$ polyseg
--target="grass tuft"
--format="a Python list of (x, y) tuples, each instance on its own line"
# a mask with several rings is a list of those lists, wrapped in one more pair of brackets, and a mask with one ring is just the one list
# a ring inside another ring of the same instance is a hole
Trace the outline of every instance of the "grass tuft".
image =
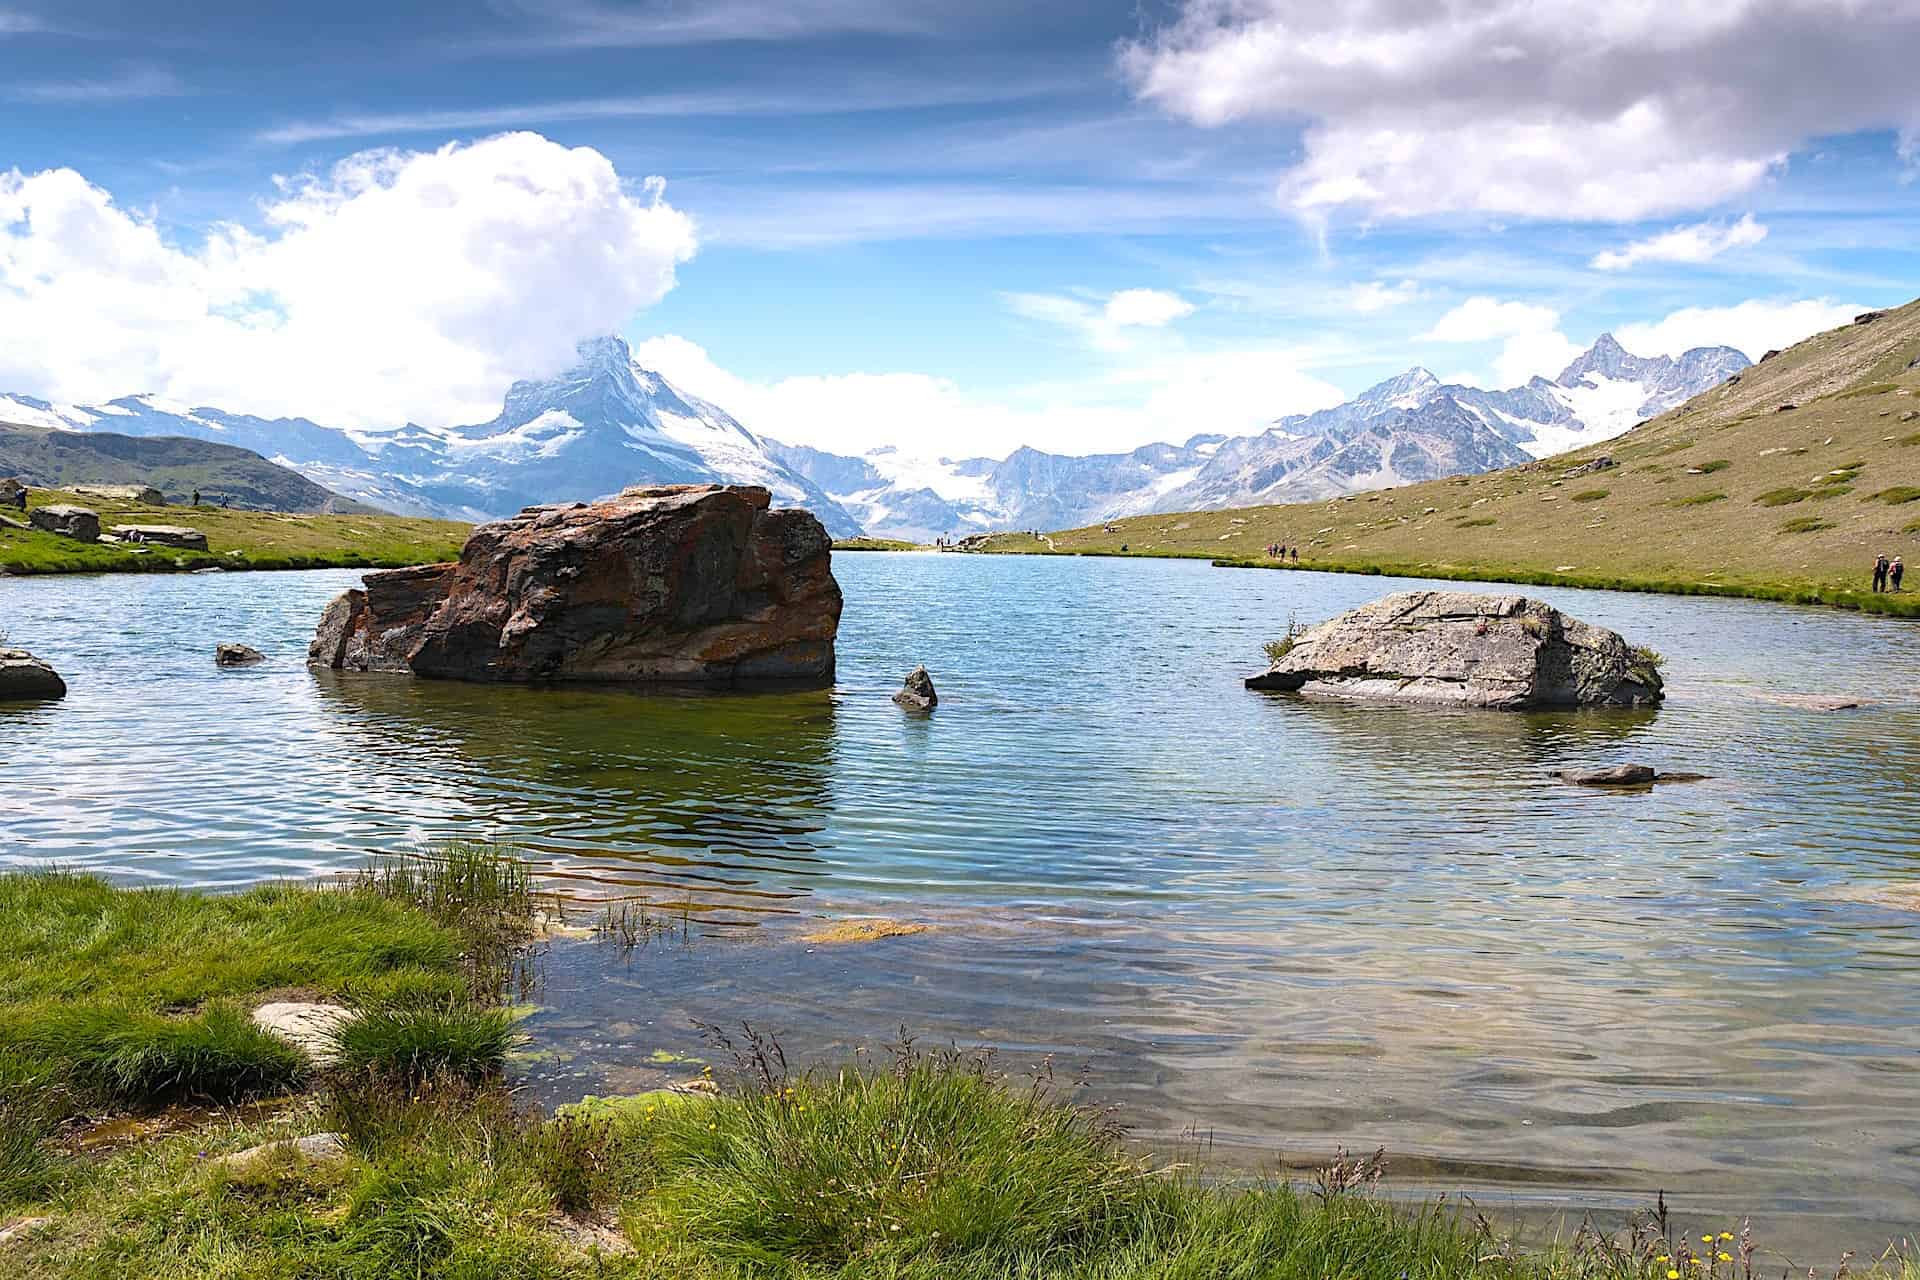
[(1579, 492), (1571, 495), (1571, 501), (1578, 502), (1592, 502), (1602, 500), (1609, 496), (1610, 491), (1606, 489), (1592, 489)]
[(1890, 505), (1898, 505), (1920, 500), (1920, 487), (1910, 486), (1895, 486), (1877, 492), (1866, 497), (1862, 501), (1880, 501)]
[(1682, 507), (1701, 506), (1728, 499), (1728, 495), (1721, 491), (1712, 491), (1683, 498), (1672, 500), (1671, 505), (1675, 507)]
[(400, 1005), (360, 1009), (356, 1018), (343, 1024), (336, 1035), (339, 1069), (349, 1074), (388, 1078), (407, 1084), (440, 1077), (477, 1082), (498, 1075), (509, 1052), (520, 1042), (514, 1012), (506, 1008), (450, 1004), (437, 1007)]
[(1801, 517), (1786, 522), (1780, 526), (1782, 532), (1797, 534), (1811, 533), (1834, 527), (1833, 522), (1816, 517)]

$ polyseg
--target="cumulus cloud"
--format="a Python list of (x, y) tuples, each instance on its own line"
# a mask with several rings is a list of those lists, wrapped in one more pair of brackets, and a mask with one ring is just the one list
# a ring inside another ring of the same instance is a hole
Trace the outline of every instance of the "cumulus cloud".
[(1492, 362), (1493, 384), (1498, 387), (1518, 386), (1535, 376), (1555, 377), (1583, 349), (1558, 330), (1560, 315), (1554, 308), (1514, 301), (1504, 301), (1486, 296), (1475, 296), (1449, 310), (1428, 331), (1416, 336), (1416, 341), (1452, 343), (1476, 343), (1504, 340), (1501, 350)]
[(1416, 341), (1455, 342), (1477, 342), (1552, 328), (1558, 322), (1558, 312), (1551, 308), (1514, 301), (1502, 301), (1488, 296), (1475, 296), (1456, 306), (1443, 315), (1430, 330), (1417, 336)]
[(1594, 256), (1589, 265), (1598, 270), (1609, 271), (1626, 270), (1642, 262), (1704, 263), (1732, 249), (1755, 245), (1767, 236), (1767, 228), (1748, 213), (1732, 224), (1705, 222), (1679, 227), (1651, 237), (1631, 242), (1621, 249), (1604, 251)]
[(1346, 398), (1339, 389), (1298, 369), (1293, 351), (1276, 348), (1172, 353), (1134, 361), (1083, 382), (993, 396), (972, 393), (952, 380), (913, 371), (791, 377), (764, 383), (743, 378), (718, 365), (700, 345), (674, 335), (638, 343), (635, 358), (684, 389), (728, 407), (749, 429), (782, 441), (855, 454), (890, 444), (911, 456), (1002, 456), (1023, 445), (1070, 453), (1121, 451), (1159, 440), (1181, 441), (1200, 431), (1249, 432), (1262, 430), (1276, 417), (1335, 405)]
[(1199, 126), (1263, 119), (1282, 126), (1288, 146), (1300, 128), (1304, 157), (1278, 188), (1284, 204), (1318, 216), (1343, 205), (1386, 218), (1461, 211), (1572, 219), (1629, 221), (1712, 205), (1751, 188), (1812, 138), (1869, 129), (1913, 129), (1920, 119), (1912, 88), (1912, 51), (1920, 41), (1920, 5), (1852, 0), (1679, 0), (1675, 3), (1574, 0), (1552, 5), (1509, 0), (1467, 0), (1441, 5), (1382, 0), (1330, 5), (1313, 0), (1185, 0), (1172, 23), (1121, 50), (1122, 67), (1138, 95)]
[(1132, 288), (1112, 293), (1103, 299), (1046, 294), (1017, 293), (1006, 295), (1005, 302), (1017, 314), (1075, 331), (1090, 344), (1102, 350), (1126, 350), (1132, 346), (1132, 337), (1127, 330), (1162, 329), (1194, 313), (1195, 306), (1176, 293), (1146, 288)]
[(1679, 354), (1691, 348), (1716, 345), (1734, 346), (1756, 361), (1768, 350), (1785, 348), (1812, 335), (1848, 323), (1868, 307), (1824, 299), (1787, 300), (1750, 300), (1727, 307), (1695, 307), (1678, 310), (1655, 322), (1623, 326), (1615, 334), (1628, 350), (1646, 356)]
[(697, 242), (691, 219), (667, 203), (657, 178), (635, 192), (602, 154), (522, 132), (427, 152), (374, 151), (351, 156), (323, 175), (283, 181), (261, 208), (261, 230), (224, 224), (193, 248), (174, 244), (151, 218), (118, 205), (111, 194), (70, 169), (0, 172), (0, 386), (62, 400), (87, 400), (140, 391), (266, 415), (299, 415), (346, 426), (452, 422), (490, 417), (512, 379), (556, 370), (571, 358), (576, 339), (619, 328), (674, 286), (676, 265), (692, 256)]

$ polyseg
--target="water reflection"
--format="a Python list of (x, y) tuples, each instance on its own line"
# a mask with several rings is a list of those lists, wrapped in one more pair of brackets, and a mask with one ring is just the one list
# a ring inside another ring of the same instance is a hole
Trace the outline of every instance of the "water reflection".
[[(1905, 1229), (1919, 1199), (1920, 917), (1874, 887), (1920, 884), (1911, 802), (1920, 774), (1920, 644), (1911, 623), (1739, 602), (1541, 591), (1553, 604), (1665, 652), (1670, 700), (1659, 712), (1488, 714), (1311, 702), (1249, 693), (1239, 683), (1289, 616), (1322, 619), (1401, 584), (1339, 575), (1221, 573), (1196, 564), (848, 555), (836, 567), (848, 597), (834, 692), (709, 698), (428, 684), (307, 673), (301, 659), (314, 617), (350, 574), (0, 582), (0, 617), (69, 677), (68, 700), (0, 720), (0, 860), (84, 865), (179, 884), (231, 884), (337, 866), (445, 833), (520, 840), (591, 892), (701, 905), (710, 921), (764, 925), (624, 958), (583, 944), (556, 948), (537, 1034), (572, 1060), (538, 1064), (532, 1083), (548, 1097), (641, 1080), (653, 1050), (698, 1051), (688, 1018), (765, 1023), (802, 1058), (881, 1041), (899, 1026), (1079, 1065), (1149, 1140), (1168, 1141), (1191, 1126), (1254, 1165), (1379, 1142), (1437, 1183), (1618, 1204), (1664, 1189), (1695, 1210), (1742, 1211), (1821, 1246), (1872, 1243), (1859, 1224)], [(845, 950), (797, 942), (801, 920), (867, 911), (935, 924), (921, 936)], [(1709, 780), (1626, 795), (1561, 785), (1550, 770), (1632, 758)], [(943, 695), (932, 717), (904, 717), (886, 697), (924, 659)], [(269, 654), (263, 668), (217, 672), (212, 640), (246, 640)], [(1860, 711), (1817, 711), (1803, 694), (1867, 698)]]

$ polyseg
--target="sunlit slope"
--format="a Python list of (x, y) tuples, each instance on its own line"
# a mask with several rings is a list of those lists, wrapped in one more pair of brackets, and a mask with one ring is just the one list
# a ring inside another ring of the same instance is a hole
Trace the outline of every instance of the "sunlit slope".
[[(1055, 550), (1208, 557), (1259, 561), (1270, 542), (1300, 547), (1301, 566), (1422, 573), (1436, 576), (1527, 579), (1799, 597), (1867, 587), (1875, 554), (1920, 556), (1920, 301), (1811, 338), (1611, 441), (1515, 468), (1312, 503), (1137, 517), (1049, 535)], [(996, 538), (995, 551), (1046, 550), (1032, 538)], [(1906, 584), (1920, 594), (1920, 572)]]

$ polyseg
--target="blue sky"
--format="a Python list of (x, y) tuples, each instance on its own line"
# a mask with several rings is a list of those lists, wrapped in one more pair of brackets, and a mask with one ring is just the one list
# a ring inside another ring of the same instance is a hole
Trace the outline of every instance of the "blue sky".
[(1335, 400), (1413, 364), (1494, 386), (1553, 371), (1605, 329), (1643, 353), (1715, 341), (1760, 350), (1920, 292), (1919, 94), (1920, 12), (1909, 0), (1757, 0), (1647, 5), (1176, 0), (1147, 4), (933, 4), (907, 0), (750, 0), (301, 6), (0, 0), (0, 389), (78, 401), (151, 390), (199, 403), (363, 425), (483, 419), (513, 376), (549, 372), (587, 332), (622, 331), (647, 361), (767, 434), (852, 450), (889, 442), (925, 453), (1003, 452), (1019, 442), (1079, 452), (1230, 429)]

